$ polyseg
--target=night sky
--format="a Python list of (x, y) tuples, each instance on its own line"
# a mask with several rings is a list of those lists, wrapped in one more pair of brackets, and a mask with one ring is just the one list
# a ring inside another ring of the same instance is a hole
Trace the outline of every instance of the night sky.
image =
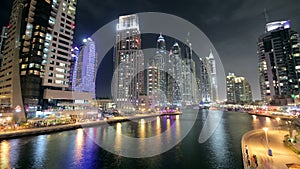
[[(241, 76), (245, 76), (251, 84), (254, 99), (260, 99), (258, 81), (256, 43), (259, 35), (263, 34), (266, 22), (264, 12), (265, 7), (270, 21), (283, 20), (291, 20), (291, 25), (293, 30), (300, 32), (300, 0), (243, 0), (177, 0), (132, 0), (128, 1), (122, 0), (79, 0), (78, 5), (76, 21), (75, 41), (78, 45), (84, 38), (90, 36), (105, 24), (115, 19), (120, 15), (142, 12), (162, 12), (172, 14), (183, 18), (194, 24), (206, 34), (213, 44), (220, 56), (226, 72), (233, 72)], [(13, 0), (2, 0), (0, 8), (0, 26), (7, 25)], [(109, 57), (107, 61), (112, 60)]]

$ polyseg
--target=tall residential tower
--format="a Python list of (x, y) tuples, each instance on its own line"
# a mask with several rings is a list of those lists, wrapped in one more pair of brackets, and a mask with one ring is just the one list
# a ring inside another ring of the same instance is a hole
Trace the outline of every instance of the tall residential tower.
[(267, 23), (265, 33), (259, 37), (258, 42), (259, 73), (260, 86), (262, 99), (266, 101), (277, 100), (286, 100), (278, 104), (287, 104), (288, 102), (292, 102), (291, 95), (299, 93), (300, 69), (299, 34), (291, 29), (290, 21), (279, 21), (275, 22)]
[(3, 65), (0, 72), (0, 101), (1, 105), (13, 108), (18, 107), (18, 111), (19, 121), (24, 121), (26, 112), (26, 117), (34, 116), (35, 111), (46, 109), (50, 106), (56, 105), (59, 100), (69, 99), (68, 94), (64, 93), (68, 88), (69, 84), (69, 70), (71, 55), (71, 46), (73, 42), (73, 37), (75, 25), (76, 0), (47, 0), (43, 1), (33, 0), (14, 0), (11, 15), (7, 32), (7, 39), (5, 43), (3, 61)]
[(135, 110), (138, 105), (139, 96), (145, 94), (144, 88), (144, 57), (143, 53), (141, 49), (141, 39), (140, 34), (138, 17), (136, 14), (119, 16), (119, 21), (117, 25), (116, 41), (114, 61), (113, 97), (118, 109), (129, 110)]
[(226, 83), (227, 91), (226, 89), (227, 95), (227, 102), (230, 103), (240, 103), (238, 104), (251, 103), (252, 101), (252, 91), (250, 85), (245, 78), (246, 77), (239, 77), (237, 76), (233, 73), (229, 73), (226, 78)]
[[(75, 57), (76, 57), (75, 61), (74, 68), (72, 75), (72, 89), (76, 92), (86, 92), (90, 93), (92, 98), (95, 99), (95, 86), (97, 67), (97, 56), (96, 52), (95, 43), (91, 38), (88, 38), (83, 40), (83, 44), (84, 45), (80, 46), (79, 51)], [(74, 50), (76, 51), (76, 47)]]

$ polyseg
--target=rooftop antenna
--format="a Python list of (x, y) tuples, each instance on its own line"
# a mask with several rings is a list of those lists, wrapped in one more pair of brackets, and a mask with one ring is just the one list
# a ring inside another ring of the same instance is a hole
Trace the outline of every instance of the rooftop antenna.
[(269, 16), (268, 16), (266, 8), (264, 8), (264, 14), (266, 23), (270, 22), (269, 21)]

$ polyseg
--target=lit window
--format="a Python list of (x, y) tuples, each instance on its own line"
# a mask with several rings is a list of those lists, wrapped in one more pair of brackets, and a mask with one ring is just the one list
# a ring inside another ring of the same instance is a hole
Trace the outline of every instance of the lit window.
[(26, 69), (27, 68), (27, 64), (22, 64), (21, 68), (24, 69)]
[(59, 78), (64, 78), (64, 75), (60, 74), (56, 74), (56, 77)]
[(52, 39), (52, 35), (51, 35), (47, 33), (46, 35), (46, 39), (47, 41), (51, 41)]
[(63, 81), (61, 80), (55, 80), (55, 83), (58, 84), (63, 84)]
[(41, 73), (39, 71), (35, 70), (34, 71), (34, 75), (39, 75)]
[(34, 63), (30, 63), (29, 66), (29, 68), (33, 68), (34, 67)]
[(59, 72), (63, 72), (62, 73), (66, 70), (59, 68), (54, 69)]
[(42, 32), (41, 32), (39, 34), (41, 37), (45, 37), (45, 34)]
[(55, 23), (55, 18), (51, 17), (49, 19), (49, 23), (50, 25), (54, 25)]

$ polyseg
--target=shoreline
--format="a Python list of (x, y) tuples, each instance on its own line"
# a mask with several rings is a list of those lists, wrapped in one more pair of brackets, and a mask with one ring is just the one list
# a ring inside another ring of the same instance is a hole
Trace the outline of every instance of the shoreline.
[(127, 121), (153, 117), (169, 115), (181, 115), (182, 113), (180, 112), (178, 113), (172, 113), (158, 114), (160, 113), (152, 114), (138, 114), (134, 116), (116, 117), (111, 119), (105, 120), (94, 121), (82, 123), (69, 124), (63, 125), (54, 126), (37, 128), (24, 129), (12, 131), (4, 132), (0, 132), (0, 141), (3, 140), (12, 139), (22, 137), (31, 136), (35, 136), (44, 134), (48, 134), (52, 133), (65, 131), (78, 129), (81, 128), (91, 127), (98, 126), (106, 124), (111, 124), (121, 122), (125, 122)]

